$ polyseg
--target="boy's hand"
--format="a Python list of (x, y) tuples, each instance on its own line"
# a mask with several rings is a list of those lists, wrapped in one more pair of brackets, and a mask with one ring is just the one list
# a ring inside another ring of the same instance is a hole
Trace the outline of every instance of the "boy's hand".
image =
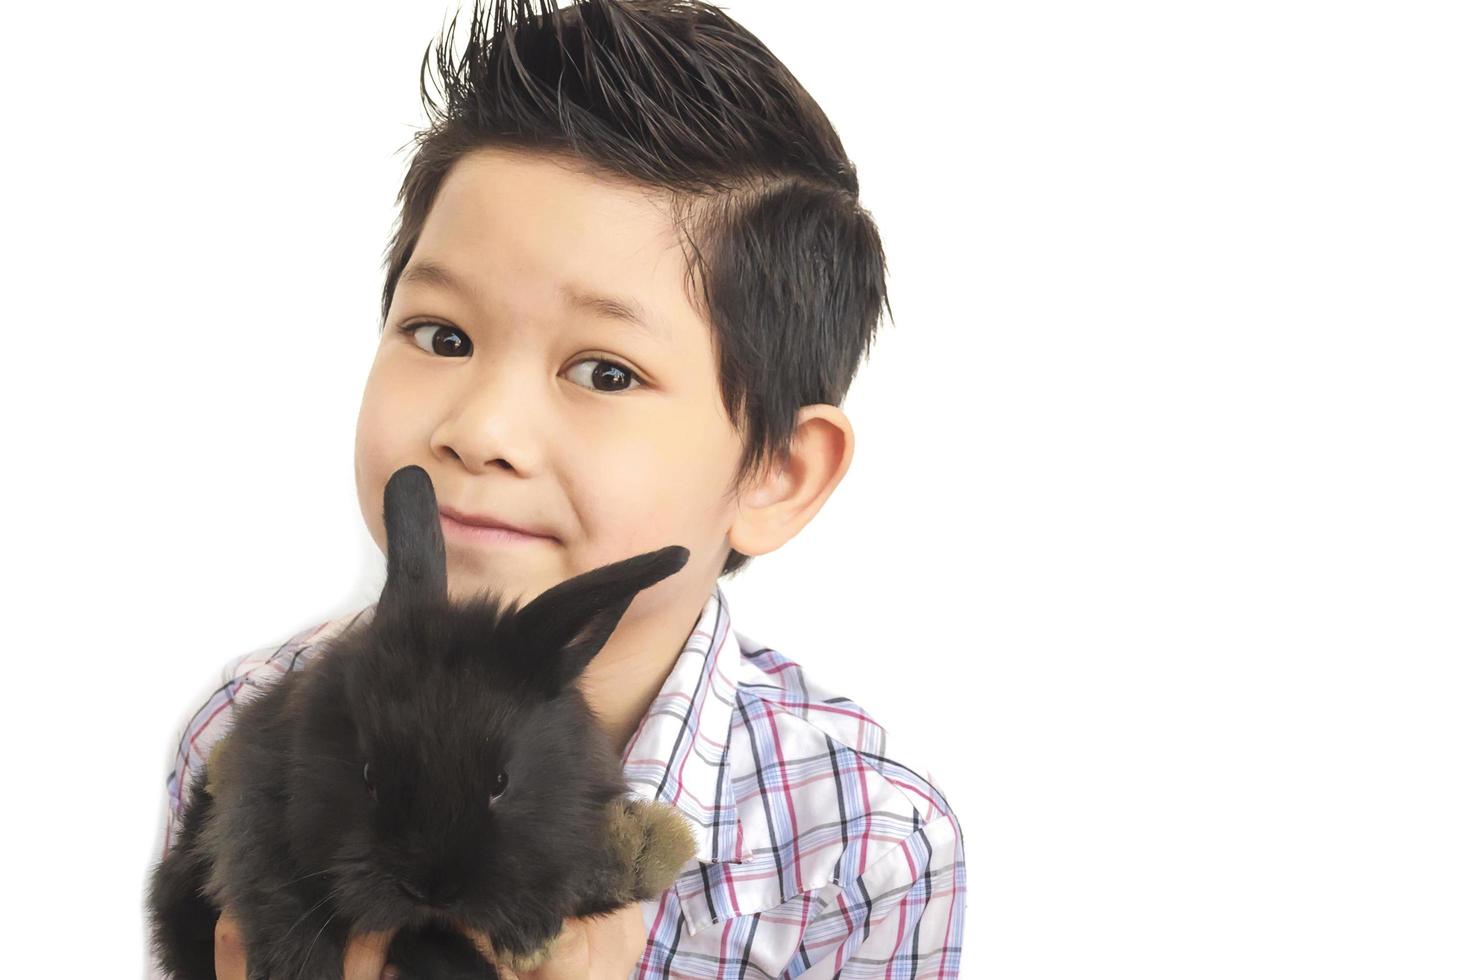
[(548, 959), (536, 970), (517, 975), (503, 969), (504, 974), (516, 980), (625, 980), (636, 966), (646, 946), (648, 933), (639, 904), (635, 902), (605, 916), (589, 918), (567, 918)]
[[(538, 969), (518, 976), (502, 968), (501, 972), (511, 980), (625, 980), (639, 961), (647, 942), (647, 930), (639, 904), (634, 903), (600, 918), (567, 918), (547, 960)], [(384, 966), (391, 933), (370, 933), (354, 935), (349, 941), (344, 958), (343, 980), (396, 980), (397, 971)], [(215, 965), (217, 980), (247, 980), (245, 954), (235, 919), (226, 909), (217, 920), (215, 935)], [(470, 937), (489, 959), (490, 945), (484, 934), (469, 932)]]
[[(353, 935), (344, 954), (343, 980), (395, 980), (397, 970), (385, 971), (384, 966), (391, 933), (371, 933)], [(214, 945), (215, 955), (215, 969), (217, 980), (247, 980), (245, 952), (236, 921), (226, 908), (217, 920)]]

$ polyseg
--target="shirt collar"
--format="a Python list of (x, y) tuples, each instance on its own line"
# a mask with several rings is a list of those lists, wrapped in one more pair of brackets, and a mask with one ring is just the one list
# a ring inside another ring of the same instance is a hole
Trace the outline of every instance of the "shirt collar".
[(741, 655), (736, 631), (732, 628), (728, 598), (716, 583), (660, 691), (650, 705), (623, 753), (624, 774), (635, 797), (670, 804), (686, 817), (696, 841), (696, 859), (704, 863), (740, 862), (743, 839), (730, 783), (729, 740), (737, 687), (735, 679)]

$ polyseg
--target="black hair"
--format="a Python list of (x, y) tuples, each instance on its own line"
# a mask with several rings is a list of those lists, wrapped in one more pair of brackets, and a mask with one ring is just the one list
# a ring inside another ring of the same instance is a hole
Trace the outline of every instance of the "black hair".
[[(626, 180), (667, 192), (685, 250), (690, 301), (711, 325), (723, 404), (742, 439), (742, 458), (729, 490), (788, 453), (797, 410), (808, 403), (840, 405), (876, 330), (881, 308), (888, 308), (885, 258), (875, 222), (858, 202), (858, 177), (830, 121), (802, 85), (765, 45), (716, 6), (694, 0), (578, 0), (559, 10), (555, 0), (474, 0), (468, 41), (457, 59), (452, 42), (459, 12), (424, 55), (419, 90), (431, 124), (412, 137), (417, 145), (398, 195), (398, 224), (385, 253), (384, 324), (398, 280), (410, 258), (436, 194), (454, 161), (483, 146), (522, 149), (563, 158), (585, 173)], [(731, 548), (721, 574), (733, 573), (749, 559)], [(437, 68), (443, 99), (436, 104), (428, 85), (430, 67)]]

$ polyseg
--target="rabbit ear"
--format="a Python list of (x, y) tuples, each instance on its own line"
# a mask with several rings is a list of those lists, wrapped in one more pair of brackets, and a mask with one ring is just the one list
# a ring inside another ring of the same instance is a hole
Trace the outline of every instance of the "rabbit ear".
[(688, 548), (673, 545), (587, 571), (548, 589), (517, 613), (516, 622), (521, 652), (548, 698), (573, 681), (599, 652), (638, 593), (683, 568), (689, 557)]
[(379, 603), (380, 612), (388, 613), (418, 605), (438, 605), (447, 601), (447, 585), (445, 548), (436, 497), (428, 472), (416, 465), (409, 465), (395, 471), (386, 484), (384, 495), (384, 519), (387, 541), (387, 578)]

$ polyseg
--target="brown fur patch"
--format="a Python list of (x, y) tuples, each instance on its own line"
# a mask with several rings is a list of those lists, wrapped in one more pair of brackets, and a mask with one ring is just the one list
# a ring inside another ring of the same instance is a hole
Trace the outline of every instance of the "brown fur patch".
[(672, 805), (635, 801), (632, 805), (642, 826), (643, 845), (636, 864), (635, 894), (640, 901), (657, 897), (672, 885), (679, 869), (695, 855), (696, 843), (683, 815)]

